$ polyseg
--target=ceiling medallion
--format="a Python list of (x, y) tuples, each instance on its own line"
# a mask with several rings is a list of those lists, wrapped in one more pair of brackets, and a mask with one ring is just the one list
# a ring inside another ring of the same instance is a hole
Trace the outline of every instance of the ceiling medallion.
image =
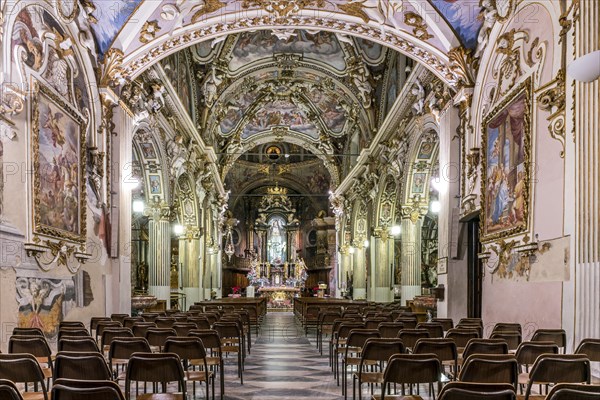
[(272, 145), (267, 148), (265, 152), (267, 155), (269, 159), (274, 161), (278, 159), (280, 159), (279, 158), (281, 154), (281, 150), (278, 146), (274, 146)]

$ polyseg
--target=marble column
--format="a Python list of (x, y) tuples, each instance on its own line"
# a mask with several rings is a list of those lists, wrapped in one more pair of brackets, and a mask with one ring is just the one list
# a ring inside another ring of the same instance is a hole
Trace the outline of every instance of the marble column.
[(148, 225), (149, 237), (149, 252), (148, 257), (149, 271), (148, 275), (149, 279), (148, 290), (149, 294), (156, 296), (158, 300), (166, 300), (167, 308), (170, 308), (170, 270), (171, 238), (170, 207), (165, 203), (160, 203), (151, 207), (149, 214), (149, 221)]
[(404, 217), (401, 222), (401, 259), (402, 263), (401, 268), (401, 285), (402, 301), (405, 303), (421, 293), (421, 236), (422, 218), (412, 219), (409, 217)]

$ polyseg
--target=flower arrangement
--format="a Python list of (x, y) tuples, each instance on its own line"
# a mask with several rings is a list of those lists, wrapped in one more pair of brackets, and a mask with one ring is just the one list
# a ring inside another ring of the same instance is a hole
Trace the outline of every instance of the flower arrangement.
[(235, 287), (232, 287), (233, 294), (240, 294), (241, 292), (241, 287), (237, 286), (233, 286)]
[(251, 268), (247, 275), (247, 278), (249, 282), (249, 284), (253, 285), (257, 283), (259, 279), (255, 268)]

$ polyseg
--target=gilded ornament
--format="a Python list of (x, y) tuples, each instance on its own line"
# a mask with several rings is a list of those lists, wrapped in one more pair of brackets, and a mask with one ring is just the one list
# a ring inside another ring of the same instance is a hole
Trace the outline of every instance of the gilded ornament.
[(161, 28), (156, 20), (151, 21), (146, 21), (142, 27), (139, 38), (140, 42), (144, 43), (148, 43), (154, 39)]
[(450, 64), (450, 68), (457, 77), (458, 85), (463, 87), (470, 88), (474, 87), (476, 77), (475, 60), (471, 51), (462, 46), (460, 46), (450, 50), (448, 54)]
[(434, 37), (434, 36), (429, 33), (427, 25), (424, 20), (421, 16), (413, 12), (406, 12), (404, 15), (404, 22), (409, 26), (413, 28), (412, 32), (417, 38), (425, 41)]
[(242, 8), (247, 9), (253, 7), (257, 7), (262, 9), (265, 11), (278, 17), (288, 17), (291, 15), (296, 14), (307, 8), (323, 8), (326, 4), (326, 0), (244, 0), (242, 3)]
[(190, 12), (194, 12), (191, 20), (194, 24), (204, 16), (212, 13), (219, 10), (227, 5), (227, 4), (221, 1), (217, 0), (206, 0), (191, 8)]
[(551, 137), (559, 141), (563, 147), (560, 153), (562, 159), (565, 155), (565, 142), (566, 138), (565, 127), (565, 121), (566, 117), (565, 113), (566, 103), (564, 70), (561, 69), (554, 80), (544, 87), (542, 92), (538, 96), (538, 104), (541, 110), (551, 113), (547, 118), (550, 123), (548, 127)]
[(100, 77), (99, 82), (99, 87), (116, 87), (123, 83), (126, 79), (126, 74), (123, 69), (122, 64), (124, 55), (122, 51), (115, 48), (110, 48), (106, 54), (100, 71), (99, 72)]

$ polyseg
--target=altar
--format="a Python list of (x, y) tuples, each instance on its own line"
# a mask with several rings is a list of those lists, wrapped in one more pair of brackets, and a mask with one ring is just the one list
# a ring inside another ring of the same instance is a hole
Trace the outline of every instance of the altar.
[(275, 311), (287, 311), (292, 309), (293, 305), (293, 299), (300, 291), (300, 289), (296, 287), (282, 286), (270, 286), (268, 287), (261, 287), (257, 289), (261, 297), (267, 298), (267, 309)]

